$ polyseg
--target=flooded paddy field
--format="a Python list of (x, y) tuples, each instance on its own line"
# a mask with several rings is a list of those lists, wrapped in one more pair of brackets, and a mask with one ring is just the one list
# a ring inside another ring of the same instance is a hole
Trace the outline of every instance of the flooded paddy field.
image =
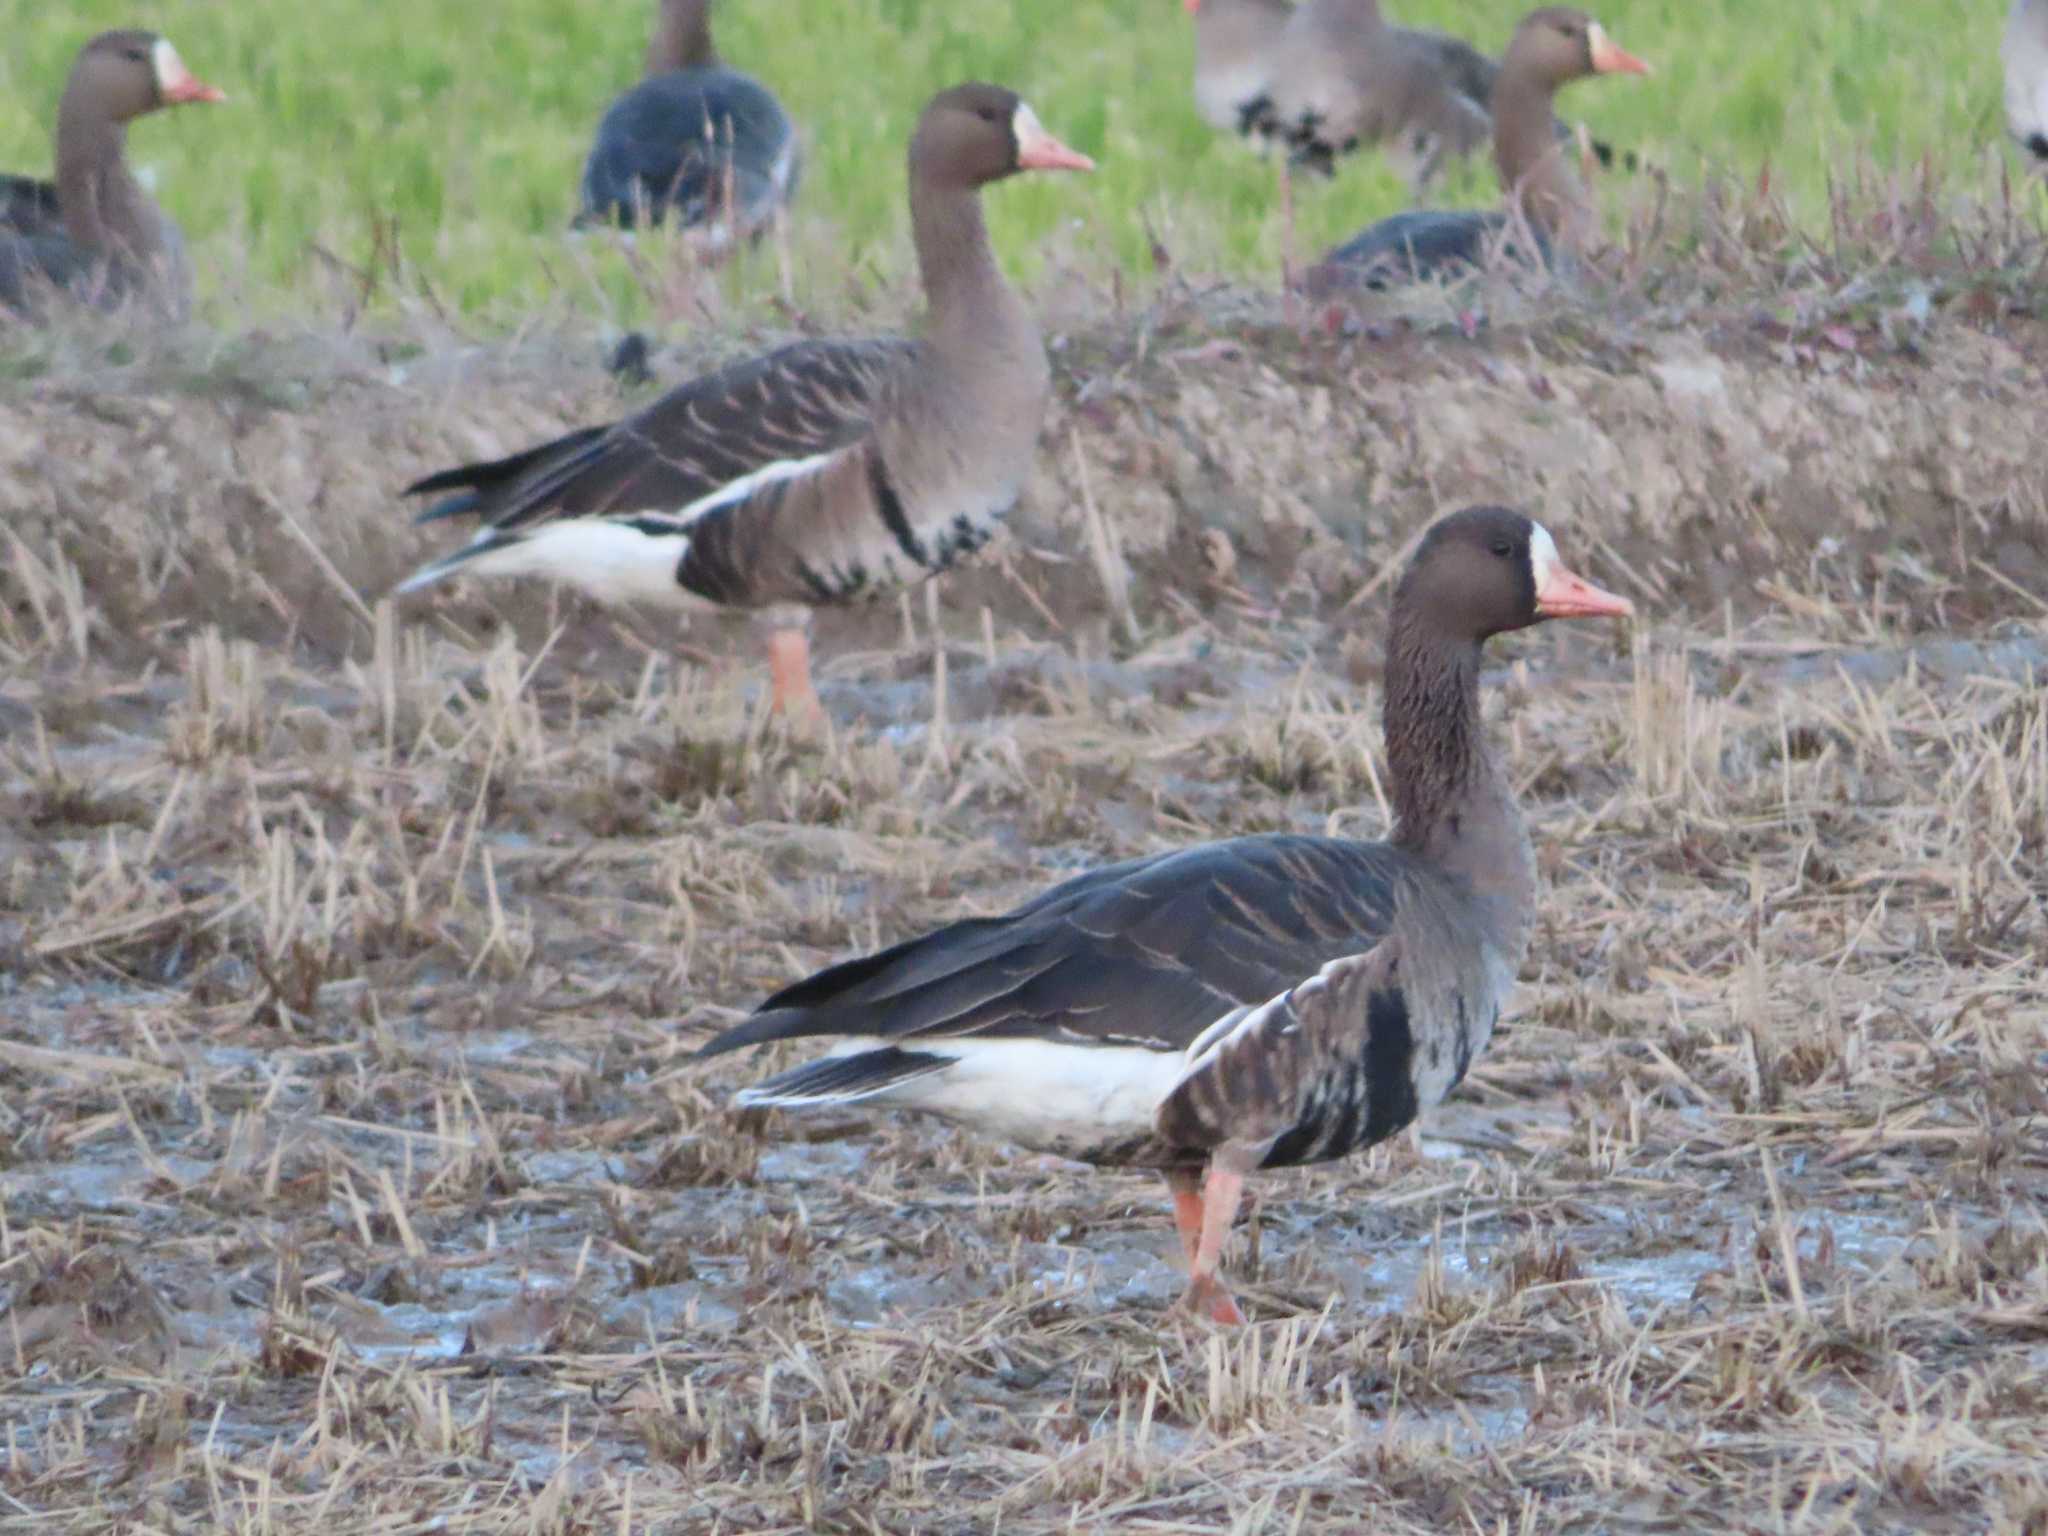
[[(377, 599), (430, 546), (392, 494), (413, 475), (617, 410), (613, 384), (543, 348), (291, 351), (10, 386), (0, 414), (0, 824), (0, 1529), (444, 1531), (2038, 1531), (2048, 1527), (2048, 1049), (2042, 847), (2048, 821), (2041, 328), (1991, 301), (1944, 310), (1902, 341), (1894, 319), (1637, 311), (1605, 325), (1290, 327), (1193, 301), (1072, 325), (1054, 346), (1061, 395), (1025, 508), (976, 567), (905, 603), (821, 618), (813, 637), (831, 729), (805, 739), (762, 714), (767, 672), (748, 628), (604, 612), (533, 587), (454, 586), (394, 609)], [(1253, 1325), (1227, 1334), (1181, 1317), (1178, 1245), (1156, 1179), (1088, 1171), (905, 1117), (733, 1115), (730, 1089), (784, 1059), (691, 1062), (705, 1034), (808, 969), (962, 915), (996, 912), (1076, 868), (1247, 830), (1383, 831), (1378, 652), (1388, 575), (1436, 511), (1494, 499), (1542, 517), (1575, 567), (1638, 602), (1638, 626), (1531, 632), (1494, 647), (1487, 710), (1535, 831), (1546, 887), (1517, 1009), (1455, 1097), (1414, 1135), (1340, 1166), (1263, 1178), (1226, 1261)]]

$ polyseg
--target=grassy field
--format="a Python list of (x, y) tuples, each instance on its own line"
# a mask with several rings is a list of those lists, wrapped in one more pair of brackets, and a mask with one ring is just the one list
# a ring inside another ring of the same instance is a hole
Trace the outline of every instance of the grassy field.
[[(648, 311), (646, 289), (617, 254), (562, 238), (582, 157), (598, 114), (638, 70), (652, 5), (501, 0), (480, 28), (475, 8), (441, 0), (399, 6), (164, 3), (142, 12), (105, 0), (58, 7), (15, 2), (0, 67), (0, 166), (44, 168), (54, 103), (74, 49), (95, 27), (136, 22), (165, 28), (200, 74), (230, 92), (231, 106), (172, 113), (137, 130), (132, 151), (193, 237), (216, 318), (270, 317), (327, 291), (309, 243), (366, 265), (393, 224), (404, 256), (445, 303), (506, 324), (549, 302), (637, 320)], [(1190, 106), (1191, 25), (1175, 0), (1087, 0), (1060, 7), (981, 0), (815, 0), (769, 5), (730, 0), (717, 17), (726, 56), (773, 83), (805, 128), (811, 161), (795, 238), (798, 297), (830, 310), (851, 281), (899, 269), (906, 256), (900, 163), (907, 129), (926, 94), (961, 77), (988, 77), (1023, 90), (1057, 132), (1102, 161), (1092, 181), (1036, 179), (993, 197), (993, 223), (1016, 271), (1033, 277), (1049, 255), (1142, 279), (1150, 269), (1148, 221), (1186, 268), (1206, 273), (1271, 273), (1277, 258), (1269, 170), (1202, 126)], [(1864, 0), (1788, 5), (1759, 0), (1616, 0), (1602, 12), (1612, 32), (1658, 67), (1654, 79), (1581, 85), (1567, 103), (1616, 143), (1644, 151), (1685, 186), (1712, 172), (1752, 180), (1766, 159), (1802, 221), (1820, 222), (1829, 170), (1862, 153), (1893, 166), (1930, 153), (1984, 186), (1993, 175), (1981, 151), (1998, 137), (1997, 4), (1947, 8)], [(1312, 249), (1399, 204), (1393, 180), (1364, 162), (1304, 201), (1303, 246)], [(1412, 0), (1389, 8), (1403, 20), (1457, 30), (1497, 50), (1521, 9), (1516, 0)], [(743, 293), (766, 291), (773, 269), (757, 261), (727, 280)], [(1447, 195), (1490, 199), (1482, 167)]]

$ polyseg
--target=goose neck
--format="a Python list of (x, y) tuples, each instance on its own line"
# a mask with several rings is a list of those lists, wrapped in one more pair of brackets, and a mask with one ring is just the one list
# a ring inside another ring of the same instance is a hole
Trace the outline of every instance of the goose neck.
[(646, 74), (650, 76), (682, 69), (714, 67), (720, 62), (710, 33), (708, 0), (663, 0), (647, 53)]

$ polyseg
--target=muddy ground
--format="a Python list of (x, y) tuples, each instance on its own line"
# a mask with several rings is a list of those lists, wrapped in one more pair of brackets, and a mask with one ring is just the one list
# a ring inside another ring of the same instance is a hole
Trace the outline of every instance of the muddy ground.
[[(453, 586), (391, 608), (379, 595), (447, 535), (411, 527), (393, 492), (413, 475), (620, 410), (593, 339), (532, 338), (489, 348), (272, 337), (12, 380), (0, 395), (0, 1108), (0, 1529), (202, 1531), (2048, 1531), (2048, 1130), (2043, 839), (2048, 822), (2042, 327), (1995, 289), (1837, 305), (1631, 302), (1528, 319), (1301, 316), (1216, 291), (1060, 324), (1059, 398), (1027, 505), (979, 565), (906, 602), (821, 618), (814, 635), (831, 734), (795, 741), (760, 712), (766, 672), (748, 626), (605, 613), (537, 587)], [(690, 1062), (702, 1034), (814, 965), (1018, 898), (1081, 866), (1250, 829), (1383, 830), (1376, 682), (1386, 583), (1406, 543), (1439, 509), (1505, 499), (1545, 519), (1572, 564), (1641, 605), (1636, 629), (1562, 625), (1497, 645), (1488, 708), (1534, 825), (1548, 887), (1516, 1014), (1466, 1084), (1420, 1134), (1345, 1165), (1266, 1178), (1227, 1260), (1254, 1325), (1229, 1336), (1179, 1317), (1177, 1246), (1153, 1181), (1082, 1171), (910, 1119), (732, 1117), (728, 1090), (770, 1061)], [(744, 338), (663, 354), (671, 379)]]

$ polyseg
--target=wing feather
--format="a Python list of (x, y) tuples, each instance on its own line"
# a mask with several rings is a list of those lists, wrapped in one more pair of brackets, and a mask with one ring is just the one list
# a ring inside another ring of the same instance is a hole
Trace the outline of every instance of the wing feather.
[(1410, 866), (1406, 856), (1388, 846), (1310, 837), (1247, 837), (1107, 867), (1065, 882), (1003, 917), (968, 919), (881, 952), (834, 966), (769, 997), (756, 1014), (709, 1042), (702, 1054), (711, 1055), (770, 1040), (843, 1035), (873, 1036), (907, 1044), (965, 1036), (1006, 1037), (1060, 1036), (1080, 1043), (1137, 1044), (1182, 1052), (1221, 1017), (1265, 1003), (1327, 963), (1369, 946), (1392, 927), (1396, 887)]

